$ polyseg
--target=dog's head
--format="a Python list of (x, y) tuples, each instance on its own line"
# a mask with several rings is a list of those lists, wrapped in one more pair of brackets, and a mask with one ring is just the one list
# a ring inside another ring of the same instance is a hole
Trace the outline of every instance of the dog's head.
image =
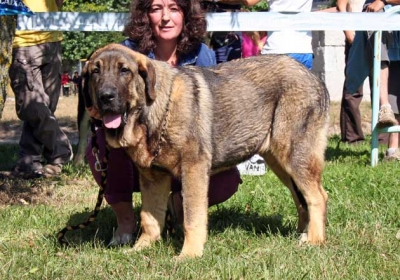
[(149, 105), (154, 101), (156, 96), (155, 89), (155, 70), (149, 58), (126, 47), (119, 44), (110, 44), (96, 51), (91, 55), (82, 72), (83, 84), (83, 93), (85, 101), (87, 107), (93, 106), (97, 109), (101, 116), (105, 127), (109, 129), (116, 129), (123, 125), (123, 119), (128, 115), (140, 111), (143, 106)]

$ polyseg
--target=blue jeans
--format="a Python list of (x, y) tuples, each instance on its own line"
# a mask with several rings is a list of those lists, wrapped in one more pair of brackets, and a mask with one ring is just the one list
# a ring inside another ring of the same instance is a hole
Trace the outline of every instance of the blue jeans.
[(290, 53), (286, 55), (288, 55), (293, 58), (300, 62), (301, 63), (305, 66), (310, 70), (312, 69), (314, 55), (311, 53)]

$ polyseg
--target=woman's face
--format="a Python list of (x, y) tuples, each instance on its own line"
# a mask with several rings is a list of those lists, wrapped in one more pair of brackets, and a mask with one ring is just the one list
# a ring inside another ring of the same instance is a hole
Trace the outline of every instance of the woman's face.
[(151, 27), (157, 41), (173, 41), (177, 39), (182, 31), (184, 22), (183, 13), (181, 9), (177, 4), (175, 0), (153, 0), (149, 13)]

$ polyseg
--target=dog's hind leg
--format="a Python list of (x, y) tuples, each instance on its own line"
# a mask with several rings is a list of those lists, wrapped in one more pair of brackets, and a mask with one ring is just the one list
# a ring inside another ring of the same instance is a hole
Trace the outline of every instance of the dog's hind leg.
[(284, 185), (288, 187), (291, 192), (293, 198), (295, 203), (298, 214), (298, 224), (297, 229), (299, 233), (305, 232), (309, 222), (309, 217), (308, 208), (304, 198), (300, 192), (293, 187), (293, 181), (290, 175), (286, 172), (275, 158), (275, 157), (268, 153), (263, 155), (267, 165), (277, 176), (281, 180)]
[[(306, 241), (310, 244), (320, 244), (325, 242), (326, 238), (326, 230), (327, 208), (328, 196), (322, 185), (322, 174), (324, 167), (324, 155), (326, 148), (327, 142), (326, 131), (326, 124), (313, 134), (311, 133), (305, 134), (305, 137), (294, 143), (292, 149), (292, 155), (289, 159), (287, 166), (293, 181), (293, 188), (300, 198), (302, 195), (306, 203), (309, 215), (309, 221), (307, 231), (307, 235), (303, 235), (301, 241)], [(313, 128), (318, 127), (316, 121)]]
[(167, 208), (167, 204), (170, 191), (171, 179), (171, 175), (161, 172), (150, 171), (144, 174), (140, 174), (140, 185), (142, 201), (141, 214), (140, 212), (142, 233), (134, 246), (134, 250), (140, 250), (150, 246), (155, 241), (159, 240), (161, 237), (161, 233), (164, 227), (165, 219), (165, 215)]
[(320, 244), (325, 242), (326, 209), (327, 201), (327, 194), (323, 189), (321, 183), (321, 178), (323, 166), (323, 162), (311, 155), (299, 166), (292, 168), (290, 163), (293, 159), (292, 155), (289, 161), (283, 166), (284, 156), (279, 160), (269, 152), (263, 155), (268, 166), (289, 189), (295, 202), (298, 214), (298, 232), (302, 233), (300, 241), (312, 244)]

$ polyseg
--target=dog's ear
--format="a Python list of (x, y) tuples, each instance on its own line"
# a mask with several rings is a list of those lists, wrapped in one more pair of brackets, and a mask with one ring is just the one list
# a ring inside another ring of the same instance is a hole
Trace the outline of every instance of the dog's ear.
[(155, 69), (153, 65), (149, 59), (143, 59), (138, 61), (138, 70), (139, 74), (142, 78), (144, 80), (145, 86), (146, 101), (149, 105), (151, 103), (155, 100), (156, 96), (155, 83), (156, 85), (156, 73)]

